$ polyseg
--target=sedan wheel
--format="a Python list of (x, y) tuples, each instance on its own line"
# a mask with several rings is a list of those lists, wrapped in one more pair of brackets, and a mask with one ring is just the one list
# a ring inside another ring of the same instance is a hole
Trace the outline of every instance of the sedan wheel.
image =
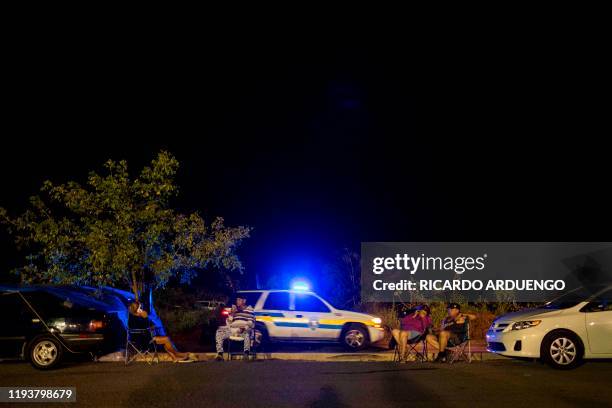
[(61, 345), (55, 340), (50, 338), (41, 338), (31, 343), (29, 356), (32, 364), (35, 368), (44, 369), (49, 369), (55, 367), (60, 362), (62, 355)]
[(558, 330), (547, 335), (542, 342), (541, 351), (541, 355), (544, 361), (554, 368), (561, 369), (572, 369), (580, 365), (583, 359), (584, 349), (580, 338), (572, 332), (565, 330)]
[(569, 339), (564, 337), (560, 337), (553, 341), (550, 347), (550, 352), (552, 360), (556, 363), (560, 365), (568, 365), (572, 363), (576, 358), (577, 354), (577, 348), (575, 344)]

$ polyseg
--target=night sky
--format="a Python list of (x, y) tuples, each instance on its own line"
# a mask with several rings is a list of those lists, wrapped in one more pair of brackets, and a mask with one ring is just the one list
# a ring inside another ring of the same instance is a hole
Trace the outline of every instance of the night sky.
[[(451, 53), (446, 48), (433, 48), (425, 55), (416, 55), (408, 44), (383, 46), (344, 39), (287, 45), (245, 39), (204, 46), (196, 52), (174, 45), (124, 49), (93, 41), (83, 47), (73, 41), (53, 45), (44, 41), (10, 51), (3, 82), (3, 118), (0, 205), (19, 213), (46, 178), (58, 183), (73, 179), (83, 182), (89, 169), (100, 169), (106, 158), (127, 159), (132, 169), (138, 169), (163, 148), (173, 152), (182, 164), (178, 181), (181, 191), (175, 203), (180, 209), (200, 211), (205, 217), (224, 216), (229, 225), (252, 225), (254, 233), (240, 250), (246, 269), (265, 275), (298, 271), (315, 274), (330, 254), (346, 246), (358, 250), (361, 241), (609, 241), (611, 237), (610, 150), (601, 137), (610, 135), (596, 57), (571, 46), (524, 49), (504, 46), (467, 49)], [(6, 233), (0, 232), (3, 271), (20, 262)]]

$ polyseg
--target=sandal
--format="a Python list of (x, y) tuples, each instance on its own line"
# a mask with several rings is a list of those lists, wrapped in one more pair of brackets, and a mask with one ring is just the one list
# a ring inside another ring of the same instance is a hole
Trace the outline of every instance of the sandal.
[(197, 360), (194, 360), (188, 357), (188, 358), (183, 359), (179, 360), (176, 360), (175, 363), (192, 363), (196, 361)]

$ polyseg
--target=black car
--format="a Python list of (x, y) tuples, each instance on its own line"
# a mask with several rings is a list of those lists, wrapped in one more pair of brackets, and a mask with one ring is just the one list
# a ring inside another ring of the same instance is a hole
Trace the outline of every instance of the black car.
[(22, 289), (0, 289), (0, 358), (20, 358), (29, 360), (33, 366), (39, 369), (51, 369), (61, 363), (68, 354), (79, 354), (88, 353), (94, 355), (104, 349), (106, 329), (109, 324), (109, 316), (104, 312), (90, 305), (76, 302), (69, 292), (55, 292), (51, 289), (41, 287)]

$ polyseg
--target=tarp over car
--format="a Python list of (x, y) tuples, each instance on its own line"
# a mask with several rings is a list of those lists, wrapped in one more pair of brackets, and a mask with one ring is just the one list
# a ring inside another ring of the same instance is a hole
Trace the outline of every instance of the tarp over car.
[[(16, 291), (20, 292), (37, 291), (43, 290), (60, 298), (63, 298), (84, 307), (98, 310), (108, 313), (115, 313), (125, 329), (127, 327), (128, 317), (128, 305), (134, 301), (134, 293), (110, 287), (96, 287), (72, 285), (60, 285), (56, 286), (46, 285), (34, 285), (30, 286), (10, 285), (0, 285), (0, 291)], [(152, 293), (149, 293), (149, 301), (150, 309), (149, 318), (157, 327), (161, 328), (159, 334), (165, 334), (162, 323), (155, 311), (153, 304)]]

